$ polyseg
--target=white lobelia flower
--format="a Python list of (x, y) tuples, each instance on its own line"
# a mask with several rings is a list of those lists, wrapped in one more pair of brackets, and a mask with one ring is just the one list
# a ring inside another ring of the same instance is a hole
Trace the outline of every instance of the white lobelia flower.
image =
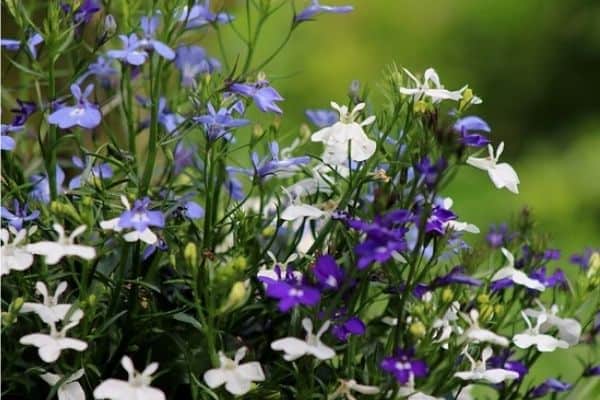
[(447, 349), (448, 347), (447, 341), (453, 333), (462, 334), (463, 332), (462, 328), (457, 323), (458, 319), (458, 313), (460, 309), (460, 304), (458, 301), (454, 301), (450, 306), (441, 319), (438, 318), (433, 322), (432, 327), (434, 331), (434, 343), (442, 343), (442, 348)]
[(43, 361), (48, 363), (55, 362), (59, 357), (62, 350), (71, 349), (82, 352), (87, 349), (87, 343), (81, 340), (67, 337), (66, 336), (67, 331), (78, 324), (79, 320), (74, 321), (70, 321), (64, 325), (60, 331), (58, 331), (54, 323), (48, 324), (50, 328), (50, 334), (39, 333), (31, 334), (24, 336), (20, 339), (20, 343), (26, 345), (32, 345), (38, 347), (38, 354)]
[(479, 361), (474, 360), (469, 353), (465, 349), (464, 353), (471, 363), (471, 371), (464, 371), (455, 373), (454, 376), (463, 380), (482, 380), (493, 384), (497, 384), (505, 381), (517, 379), (520, 376), (517, 372), (500, 368), (486, 369), (486, 365), (487, 361), (493, 354), (491, 347), (488, 346), (482, 351), (481, 360)]
[(379, 394), (380, 390), (377, 386), (372, 386), (359, 384), (353, 379), (347, 380), (339, 379), (340, 385), (333, 393), (328, 396), (328, 400), (333, 400), (339, 397), (345, 396), (347, 400), (357, 400), (352, 393), (354, 391), (364, 395), (374, 395)]
[(550, 335), (540, 333), (541, 326), (546, 323), (548, 317), (544, 314), (541, 314), (537, 317), (536, 326), (532, 326), (531, 322), (525, 313), (522, 311), (521, 313), (528, 327), (528, 329), (522, 333), (516, 334), (513, 338), (513, 343), (518, 347), (522, 349), (526, 349), (534, 345), (540, 352), (552, 352), (559, 348), (565, 349), (569, 347), (569, 343), (564, 340), (558, 339)]
[(460, 314), (470, 325), (463, 334), (463, 338), (470, 342), (481, 343), (485, 342), (498, 345), (506, 348), (510, 343), (508, 339), (493, 332), (492, 331), (481, 328), (478, 323), (479, 313), (476, 309), (472, 309), (468, 316), (462, 313)]
[(166, 398), (163, 392), (159, 389), (150, 386), (152, 379), (152, 375), (158, 370), (158, 363), (154, 362), (150, 364), (141, 372), (136, 371), (132, 361), (128, 356), (124, 356), (121, 360), (121, 364), (128, 374), (128, 380), (108, 379), (95, 388), (93, 394), (95, 399), (128, 400), (165, 400)]
[[(35, 226), (28, 232), (25, 228), (18, 231), (13, 227), (9, 225), (9, 230), (5, 229), (1, 229), (0, 234), (0, 239), (2, 243), (0, 250), (0, 276), (9, 274), (12, 270), (21, 271), (27, 270), (32, 265), (34, 258), (32, 254), (28, 249), (27, 246), (22, 243), (28, 235), (32, 234), (35, 230)], [(11, 243), (10, 239), (10, 232), (14, 237)]]
[(397, 393), (397, 398), (400, 398), (408, 400), (444, 400), (441, 398), (431, 396), (416, 390), (415, 387), (414, 376), (411, 374), (408, 381), (405, 385), (400, 386)]
[(270, 344), (273, 350), (285, 352), (284, 359), (287, 361), (293, 361), (307, 354), (312, 355), (321, 360), (332, 359), (335, 355), (335, 351), (320, 341), (320, 337), (326, 332), (330, 325), (330, 321), (325, 321), (315, 336), (313, 333), (313, 322), (308, 318), (302, 319), (302, 325), (306, 333), (306, 338), (303, 340), (293, 337), (289, 337), (276, 340)]
[(558, 329), (558, 338), (566, 342), (571, 346), (578, 343), (582, 332), (582, 326), (577, 320), (570, 318), (562, 318), (558, 317), (558, 306), (554, 305), (548, 310), (536, 299), (537, 303), (541, 310), (529, 309), (525, 309), (524, 312), (527, 316), (536, 318), (537, 320), (542, 315), (546, 317), (546, 321), (540, 325), (539, 333), (544, 333), (555, 327)]
[[(323, 158), (326, 164), (341, 165), (347, 164), (349, 158), (353, 161), (359, 162), (367, 160), (375, 153), (376, 147), (376, 142), (370, 139), (364, 131), (363, 127), (372, 124), (375, 120), (375, 116), (370, 116), (360, 123), (355, 121), (361, 111), (366, 107), (365, 103), (361, 103), (356, 105), (350, 113), (347, 106), (341, 106), (334, 102), (331, 102), (331, 106), (339, 112), (340, 118), (334, 125), (324, 128), (314, 133), (311, 137), (312, 142), (323, 142), (325, 146), (325, 152)], [(350, 146), (350, 154), (347, 153)]]
[(96, 255), (95, 248), (88, 246), (75, 244), (74, 241), (76, 237), (80, 235), (86, 230), (86, 226), (82, 225), (77, 228), (67, 238), (63, 227), (55, 222), (53, 229), (60, 235), (56, 241), (43, 241), (27, 245), (27, 250), (34, 254), (45, 256), (45, 260), (46, 264), (51, 265), (57, 264), (63, 257), (70, 256), (76, 256), (88, 260), (94, 259)]
[(507, 260), (507, 264), (499, 270), (492, 276), (491, 281), (495, 281), (508, 278), (516, 284), (527, 287), (527, 288), (540, 291), (544, 291), (545, 287), (543, 283), (529, 277), (523, 271), (519, 270), (514, 267), (514, 255), (510, 251), (505, 248), (501, 248), (501, 250)]
[(234, 395), (243, 395), (250, 391), (252, 386), (252, 382), (260, 382), (265, 380), (265, 376), (260, 363), (255, 361), (242, 364), (239, 363), (245, 356), (247, 352), (247, 348), (243, 347), (238, 349), (233, 360), (225, 356), (223, 352), (219, 352), (220, 368), (211, 369), (205, 372), (203, 378), (207, 385), (212, 389), (216, 388), (224, 384), (227, 391)]
[[(77, 382), (84, 374), (84, 369), (79, 369), (62, 382), (58, 388), (56, 393), (57, 393), (58, 400), (85, 400), (85, 393), (81, 385)], [(57, 384), (63, 379), (63, 375), (59, 375), (51, 373), (45, 373), (39, 376), (51, 386), (55, 386)]]
[[(456, 232), (463, 232), (461, 231), (477, 234), (481, 232), (478, 227), (470, 223), (453, 220), (449, 220), (444, 223), (444, 227), (447, 229), (450, 229)], [(443, 199), (443, 209), (450, 210), (453, 204), (452, 198), (448, 197)]]
[(447, 100), (460, 101), (462, 98), (462, 93), (466, 88), (466, 86), (459, 90), (453, 91), (446, 90), (442, 84), (436, 71), (432, 68), (428, 68), (424, 73), (423, 82), (419, 81), (410, 71), (403, 67), (404, 71), (415, 84), (415, 88), (409, 88), (401, 87), (399, 92), (405, 95), (412, 96), (415, 102), (424, 98), (425, 97), (429, 97), (434, 104), (441, 102), (443, 100)]
[(496, 151), (494, 156), (494, 150), (491, 144), (488, 145), (489, 156), (485, 158), (469, 157), (466, 162), (470, 165), (483, 170), (487, 171), (492, 181), (497, 188), (505, 188), (513, 193), (518, 194), (518, 185), (520, 181), (517, 174), (511, 165), (507, 163), (498, 163), (499, 158), (504, 149), (504, 142), (501, 142)]
[[(43, 299), (43, 303), (25, 302), (21, 308), (19, 313), (25, 313), (34, 312), (47, 324), (55, 323), (64, 319), (73, 305), (65, 303), (61, 304), (58, 298), (67, 290), (67, 282), (63, 281), (59, 283), (53, 296), (49, 296), (47, 286), (42, 282), (38, 281), (35, 286), (37, 294), (42, 295)], [(76, 309), (70, 314), (69, 321), (79, 321), (83, 316), (83, 311)]]

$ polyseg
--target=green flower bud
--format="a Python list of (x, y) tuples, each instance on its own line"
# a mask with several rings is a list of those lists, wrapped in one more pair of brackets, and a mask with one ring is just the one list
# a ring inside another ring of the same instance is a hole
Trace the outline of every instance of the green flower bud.
[(234, 283), (232, 287), (226, 300), (219, 309), (220, 313), (228, 312), (240, 307), (249, 299), (250, 293), (249, 288), (250, 284), (249, 279), (245, 281), (239, 281)]
[(422, 322), (418, 321), (417, 321), (413, 323), (412, 323), (409, 328), (409, 332), (416, 338), (420, 338), (425, 336), (426, 334), (426, 328)]
[(442, 293), (442, 301), (446, 303), (450, 303), (454, 298), (454, 294), (451, 288), (445, 288)]
[(198, 262), (197, 247), (193, 242), (188, 242), (184, 249), (184, 257), (187, 264), (189, 268), (195, 268)]

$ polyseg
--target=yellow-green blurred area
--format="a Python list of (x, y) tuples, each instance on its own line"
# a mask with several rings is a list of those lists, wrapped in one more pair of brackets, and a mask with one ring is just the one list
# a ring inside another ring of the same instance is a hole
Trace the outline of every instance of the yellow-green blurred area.
[[(600, 2), (589, 0), (564, 1), (560, 0), (445, 1), (435, 0), (328, 0), (321, 3), (331, 5), (351, 4), (356, 7), (354, 13), (342, 15), (325, 14), (300, 26), (283, 52), (266, 69), (267, 76), (286, 99), (284, 103), (284, 126), (291, 128), (304, 120), (305, 108), (327, 107), (330, 100), (345, 101), (350, 82), (355, 79), (368, 86), (374, 97), (381, 97), (382, 74), (392, 62), (421, 74), (428, 67), (435, 67), (447, 89), (457, 89), (468, 83), (485, 102), (471, 110), (489, 122), (494, 143), (507, 142), (503, 159), (514, 165), (521, 179), (521, 193), (517, 196), (493, 186), (486, 173), (465, 166), (446, 193), (455, 199), (455, 208), (461, 217), (486, 229), (490, 223), (507, 220), (524, 206), (531, 208), (542, 230), (552, 234), (554, 245), (568, 254), (589, 245), (600, 246), (600, 95)], [(262, 34), (256, 60), (266, 57), (280, 44), (288, 30), (291, 12), (291, 3), (268, 22)], [(229, 1), (226, 8), (236, 15), (236, 25), (245, 29), (244, 1)], [(227, 33), (225, 37), (230, 58), (246, 56), (244, 46)], [(209, 35), (202, 41), (216, 57), (219, 53), (214, 38)], [(309, 2), (295, 1), (298, 10)]]

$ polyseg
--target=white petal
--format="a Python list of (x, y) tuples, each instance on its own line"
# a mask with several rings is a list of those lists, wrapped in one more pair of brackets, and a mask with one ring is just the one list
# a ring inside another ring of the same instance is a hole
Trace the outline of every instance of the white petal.
[(58, 383), (62, 377), (63, 376), (51, 373), (45, 373), (40, 375), (40, 378), (44, 380), (46, 382), (51, 386), (57, 385), (55, 384)]
[(212, 389), (216, 388), (220, 386), (225, 383), (227, 377), (224, 371), (219, 368), (211, 369), (205, 372), (203, 376), (204, 382)]
[(57, 393), (59, 400), (85, 400), (85, 393), (81, 385), (77, 382), (71, 382), (69, 383), (62, 384)]
[(468, 157), (466, 161), (466, 163), (474, 167), (487, 171), (494, 167), (494, 162), (487, 158)]
[(292, 337), (287, 337), (275, 341), (271, 343), (271, 349), (278, 351), (284, 351), (288, 355), (292, 357), (298, 358), (307, 353), (308, 349), (308, 345), (305, 341)]
[(62, 338), (57, 340), (61, 349), (72, 349), (78, 351), (82, 351), (86, 350), (88, 346), (87, 343), (81, 340), (72, 338)]
[(229, 393), (236, 395), (242, 395), (247, 393), (251, 388), (251, 381), (244, 379), (240, 376), (236, 374), (232, 374), (228, 380), (226, 381), (225, 388)]
[(96, 251), (93, 247), (81, 245), (68, 245), (65, 250), (66, 255), (77, 256), (84, 259), (89, 260), (93, 259), (96, 255)]
[(63, 250), (63, 246), (55, 242), (47, 241), (44, 241), (35, 243), (26, 246), (26, 250), (34, 254), (41, 255), (45, 256), (45, 262), (49, 265), (53, 265), (57, 263), (64, 255)]
[(323, 211), (313, 206), (306, 204), (292, 204), (285, 209), (280, 215), (281, 219), (287, 221), (291, 221), (295, 220), (299, 218), (319, 218), (325, 215)]
[(559, 330), (558, 334), (559, 338), (565, 341), (570, 345), (574, 345), (578, 343), (581, 335), (582, 330), (582, 326), (577, 320), (573, 319), (560, 319), (556, 325)]
[(540, 282), (534, 279), (530, 278), (522, 271), (514, 269), (511, 279), (517, 284), (524, 286), (530, 289), (541, 291), (545, 291), (545, 286)]
[(505, 163), (501, 163), (487, 170), (492, 181), (497, 188), (501, 188), (506, 187), (510, 191), (518, 195), (518, 188), (517, 186), (520, 182), (518, 177), (515, 171), (509, 164)]
[(469, 328), (466, 333), (467, 338), (473, 341), (479, 342), (483, 342), (495, 344), (506, 348), (509, 344), (509, 340), (488, 330), (479, 328)]
[(506, 380), (510, 380), (517, 379), (519, 376), (518, 372), (497, 368), (493, 369), (489, 369), (482, 373), (482, 379), (494, 384), (497, 384)]
[(475, 373), (470, 371), (465, 371), (463, 372), (458, 372), (454, 374), (454, 376), (460, 379), (465, 380), (471, 380), (478, 379), (479, 375)]
[(124, 370), (130, 375), (134, 374), (135, 370), (134, 364), (133, 363), (130, 357), (126, 355), (124, 355), (121, 360), (120, 362)]
[(325, 360), (333, 358), (336, 354), (334, 350), (321, 342), (318, 342), (317, 345), (308, 347), (308, 352), (316, 357), (321, 360)]
[(530, 347), (535, 344), (535, 336), (527, 333), (523, 333), (521, 334), (516, 334), (512, 339), (514, 344), (518, 347), (522, 349), (526, 349)]
[(132, 388), (127, 381), (125, 381), (114, 379), (108, 379), (100, 384), (93, 392), (94, 398), (99, 399), (117, 399), (121, 400), (128, 399), (135, 399), (135, 393)]
[(250, 362), (248, 363), (242, 364), (237, 367), (237, 372), (245, 379), (252, 381), (265, 381), (265, 376), (260, 363), (258, 362)]
[(141, 387), (135, 388), (135, 393), (136, 397), (133, 399), (154, 400), (165, 400), (166, 398), (164, 393), (160, 390), (156, 388), (145, 386)]

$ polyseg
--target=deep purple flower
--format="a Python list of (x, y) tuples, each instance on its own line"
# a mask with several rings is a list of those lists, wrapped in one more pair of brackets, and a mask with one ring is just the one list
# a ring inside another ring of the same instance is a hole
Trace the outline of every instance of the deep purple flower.
[(37, 105), (33, 102), (25, 101), (18, 99), (16, 99), (18, 106), (10, 110), (15, 114), (12, 123), (14, 125), (24, 125), (30, 116), (37, 111)]
[(486, 236), (486, 240), (490, 247), (495, 248), (505, 247), (512, 238), (512, 236), (509, 232), (508, 225), (504, 223), (499, 225), (491, 225), (488, 233)]
[(164, 214), (160, 211), (149, 211), (150, 201), (149, 197), (144, 197), (143, 199), (135, 201), (134, 205), (130, 210), (126, 210), (120, 215), (118, 225), (121, 229), (134, 229), (140, 233), (142, 233), (151, 226), (163, 228), (165, 224)]
[(358, 257), (357, 268), (362, 269), (366, 268), (376, 262), (382, 264), (388, 261), (393, 257), (394, 253), (404, 251), (407, 249), (406, 242), (403, 237), (396, 240), (386, 240), (384, 241), (372, 239), (367, 239), (355, 247), (355, 252)]
[(340, 288), (343, 282), (345, 275), (343, 269), (339, 266), (331, 255), (323, 255), (317, 258), (315, 265), (313, 269), (313, 273), (321, 285), (326, 289), (336, 290)]
[(425, 377), (428, 373), (428, 367), (424, 360), (414, 358), (415, 353), (413, 349), (404, 350), (398, 349), (393, 356), (384, 358), (380, 365), (383, 370), (394, 375), (395, 379), (402, 385), (404, 385), (416, 378)]
[(580, 266), (583, 270), (587, 270), (589, 267), (590, 259), (592, 255), (596, 250), (592, 248), (586, 248), (582, 253), (578, 254), (574, 254), (570, 257), (570, 261), (572, 264)]
[(142, 47), (145, 42), (140, 41), (136, 34), (132, 33), (128, 38), (126, 35), (118, 35), (123, 44), (123, 50), (110, 50), (107, 52), (107, 56), (114, 59), (117, 59), (133, 66), (140, 66), (146, 62), (148, 54)]
[(231, 15), (224, 12), (215, 13), (211, 11), (210, 4), (210, 0), (205, 0), (203, 4), (197, 3), (190, 8), (188, 13), (187, 5), (179, 14), (178, 19), (181, 22), (186, 22), (186, 29), (198, 28), (215, 23), (224, 24), (229, 23), (234, 20)]
[(35, 220), (39, 217), (40, 211), (36, 210), (30, 211), (27, 203), (24, 203), (22, 207), (17, 199), (13, 199), (13, 210), (12, 212), (5, 207), (2, 206), (0, 209), (0, 217), (8, 221), (9, 225), (13, 226), (15, 229), (19, 230), (23, 228), (24, 223)]
[(295, 157), (284, 159), (279, 159), (279, 146), (277, 142), (274, 141), (269, 143), (270, 156), (268, 156), (261, 160), (256, 152), (251, 153), (251, 158), (253, 169), (245, 171), (251, 176), (255, 176), (262, 180), (264, 180), (272, 176), (278, 175), (282, 177), (298, 171), (302, 165), (308, 164), (310, 160), (309, 156)]
[(212, 73), (212, 72), (221, 70), (221, 64), (217, 59), (209, 57), (205, 50), (199, 46), (191, 45), (187, 46), (183, 45), (178, 47), (176, 51), (175, 65), (180, 72), (181, 76), (181, 82), (183, 87), (194, 87), (196, 84), (196, 76), (200, 74)]
[[(29, 52), (33, 59), (37, 59), (37, 46), (44, 42), (43, 37), (38, 33), (32, 33), (29, 37), (26, 42), (26, 46)], [(9, 51), (18, 51), (21, 47), (21, 43), (19, 40), (9, 39), (0, 39), (0, 46), (4, 48)]]
[(102, 163), (95, 166), (91, 166), (92, 160), (89, 156), (86, 160), (85, 164), (82, 159), (76, 156), (72, 156), (72, 161), (75, 167), (81, 171), (82, 173), (72, 178), (68, 185), (71, 190), (80, 188), (84, 182), (81, 181), (85, 173), (85, 170), (89, 168), (89, 173), (87, 177), (88, 180), (97, 179), (108, 179), (113, 176), (113, 172), (110, 164), (106, 163)]
[(472, 147), (484, 147), (490, 142), (488, 138), (480, 134), (471, 132), (484, 132), (488, 133), (492, 131), (487, 123), (482, 119), (476, 116), (467, 116), (456, 121), (453, 127), (454, 131), (460, 134), (461, 141), (464, 145)]
[(311, 109), (305, 111), (306, 116), (308, 117), (309, 121), (313, 123), (316, 127), (321, 128), (328, 127), (339, 121), (339, 116), (337, 112), (327, 109)]
[(316, 305), (320, 300), (320, 294), (319, 290), (303, 282), (302, 279), (294, 275), (294, 271), (291, 267), (287, 267), (285, 276), (283, 276), (280, 268), (276, 265), (275, 270), (279, 279), (273, 279), (262, 275), (258, 279), (266, 285), (266, 296), (279, 299), (278, 307), (280, 311), (285, 312), (299, 305), (312, 306)]
[(496, 292), (513, 286), (514, 285), (514, 281), (510, 278), (501, 278), (503, 279), (496, 280), (490, 283), (490, 290), (494, 292)]
[(231, 133), (233, 129), (249, 124), (251, 122), (246, 119), (237, 119), (233, 117), (233, 111), (237, 110), (236, 108), (232, 107), (228, 109), (223, 107), (216, 111), (210, 101), (207, 105), (208, 114), (192, 118), (194, 121), (203, 125), (206, 135), (209, 140), (214, 141), (220, 138), (230, 141), (233, 139)]
[(568, 383), (560, 381), (561, 380), (550, 378), (552, 379), (548, 379), (540, 385), (530, 390), (527, 397), (530, 398), (537, 398), (542, 397), (551, 392), (558, 393), (567, 391), (571, 389), (572, 385)]
[(561, 256), (561, 253), (559, 249), (546, 249), (543, 254), (542, 256), (543, 260), (547, 261), (554, 260), (559, 260)]
[(279, 114), (283, 113), (276, 103), (285, 99), (265, 80), (260, 80), (254, 84), (242, 83), (235, 83), (230, 85), (229, 89), (232, 93), (236, 93), (244, 96), (251, 97), (258, 108), (263, 112), (274, 112)]
[[(421, 300), (426, 293), (430, 292), (433, 288), (433, 287), (424, 283), (417, 283), (414, 287), (412, 291), (412, 293), (415, 297), (416, 298)], [(405, 290), (405, 286), (406, 285), (402, 284), (402, 290)]]
[(160, 237), (156, 243), (157, 244), (148, 245), (145, 249), (142, 255), (142, 260), (145, 261), (151, 256), (158, 250), (164, 252), (168, 250), (168, 244), (161, 238)]
[(427, 220), (425, 230), (426, 233), (432, 233), (442, 235), (446, 232), (446, 223), (457, 218), (457, 217), (452, 211), (436, 205), (432, 208), (431, 214)]
[(461, 266), (455, 266), (450, 272), (445, 275), (436, 278), (432, 283), (434, 287), (439, 287), (446, 286), (452, 284), (460, 284), (472, 286), (481, 286), (482, 281), (464, 273), (465, 268)]
[(344, 313), (341, 315), (333, 318), (334, 321), (331, 329), (331, 333), (339, 340), (343, 342), (347, 341), (351, 335), (355, 335), (360, 336), (365, 334), (366, 330), (366, 326), (362, 320), (357, 317), (352, 316), (348, 318)]
[(554, 274), (548, 275), (546, 273), (546, 268), (547, 267), (543, 266), (530, 273), (529, 277), (543, 283), (546, 288), (549, 288), (557, 286), (562, 287), (566, 287), (567, 283), (566, 277), (564, 273), (560, 268), (555, 270)]
[[(33, 184), (33, 188), (29, 195), (32, 199), (39, 201), (43, 203), (50, 203), (50, 189), (49, 180), (46, 174), (43, 174), (37, 174), (30, 177), (30, 180)], [(57, 165), (56, 168), (56, 183), (57, 193), (62, 193), (63, 189), (62, 185), (65, 179), (65, 175), (62, 169)]]
[(317, 15), (323, 13), (343, 14), (353, 11), (353, 6), (333, 6), (321, 5), (318, 0), (312, 0), (310, 5), (303, 9), (300, 13), (296, 15), (294, 19), (297, 24), (304, 21), (310, 20)]
[(510, 360), (511, 352), (506, 349), (498, 354), (491, 357), (487, 361), (487, 368), (499, 368), (515, 372), (519, 374), (518, 380), (522, 380), (524, 376), (528, 373), (529, 369), (524, 363), (518, 360)]
[(600, 376), (600, 364), (596, 365), (587, 367), (584, 372), (583, 375), (583, 376), (587, 377), (596, 376)]
[(423, 180), (426, 185), (431, 188), (435, 185), (439, 178), (440, 174), (444, 171), (447, 166), (447, 163), (445, 159), (441, 158), (434, 164), (433, 164), (428, 156), (424, 156), (421, 160), (415, 167), (415, 169)]
[(84, 0), (83, 2), (77, 9), (73, 14), (73, 19), (75, 24), (80, 25), (78, 24), (85, 25), (90, 22), (91, 19), (94, 14), (101, 10), (101, 8), (96, 0)]
[(78, 85), (74, 84), (71, 87), (71, 92), (76, 102), (73, 106), (64, 106), (51, 113), (47, 120), (51, 124), (57, 125), (62, 129), (66, 129), (78, 126), (88, 129), (92, 129), (100, 124), (102, 116), (98, 107), (94, 104), (88, 101), (87, 98), (92, 92), (94, 88), (93, 83), (87, 86), (83, 93)]
[(175, 57), (175, 52), (163, 42), (155, 39), (156, 32), (159, 22), (159, 16), (154, 16), (150, 17), (141, 17), (140, 24), (145, 36), (139, 41), (139, 45), (147, 51), (154, 51), (167, 60), (173, 60)]

